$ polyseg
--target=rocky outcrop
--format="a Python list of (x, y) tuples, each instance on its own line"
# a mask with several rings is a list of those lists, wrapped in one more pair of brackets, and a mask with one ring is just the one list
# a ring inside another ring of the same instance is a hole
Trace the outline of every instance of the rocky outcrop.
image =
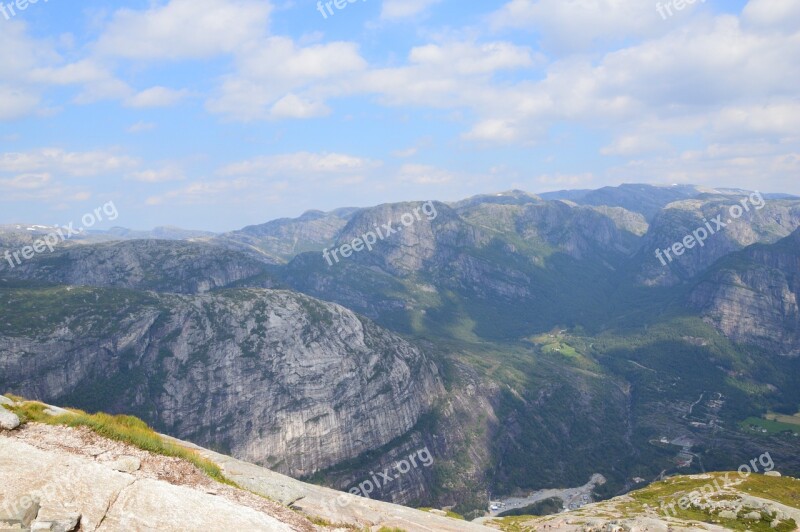
[[(436, 368), (419, 349), (340, 306), (290, 292), (251, 289), (196, 296), (156, 295), (138, 298), (132, 293), (101, 289), (75, 289), (67, 288), (0, 292), (4, 306), (10, 313), (20, 299), (29, 302), (30, 315), (17, 308), (2, 321), (18, 320), (19, 328), (0, 337), (0, 389), (46, 400), (58, 400), (83, 409), (135, 413), (163, 431), (293, 475), (306, 475), (382, 446), (409, 431), (442, 391)], [(49, 305), (55, 300), (64, 313), (41, 324), (36, 304)]]
[(741, 342), (754, 344), (784, 354), (800, 354), (800, 310), (797, 305), (800, 300), (800, 229), (789, 237), (771, 246), (754, 246), (724, 261), (695, 286), (689, 297), (690, 305), (701, 313), (706, 320), (731, 339)]
[[(109, 440), (84, 427), (75, 428), (29, 423), (13, 433), (0, 433), (0, 530), (8, 526), (20, 531), (47, 530), (60, 532), (154, 530), (169, 532), (193, 530), (311, 531), (318, 530), (400, 528), (409, 532), (477, 532), (489, 530), (483, 526), (381, 502), (304, 483), (263, 468), (179, 440), (169, 439), (220, 466), (225, 477), (236, 486), (218, 483), (184, 460), (151, 453), (122, 442)], [(141, 467), (120, 472), (116, 465), (135, 460)]]
[(294, 219), (278, 219), (264, 224), (246, 227), (241, 230), (225, 233), (214, 240), (223, 245), (255, 249), (278, 262), (284, 262), (301, 253), (311, 251), (320, 251), (331, 244), (339, 233), (358, 209), (354, 208), (342, 208), (329, 213), (318, 211), (309, 211)]
[[(800, 202), (796, 199), (766, 199), (758, 209), (744, 192), (736, 195), (711, 195), (670, 204), (655, 217), (643, 242), (637, 282), (651, 286), (671, 286), (692, 281), (724, 257), (754, 244), (770, 244), (788, 236), (800, 226)], [(664, 250), (682, 241), (699, 228), (713, 228), (702, 246), (695, 245), (678, 257), (664, 258), (665, 266), (655, 255), (656, 250)], [(738, 219), (731, 216), (730, 209), (748, 200), (747, 208)], [(713, 220), (718, 217), (725, 227), (721, 228)], [(762, 202), (755, 197), (757, 205)]]

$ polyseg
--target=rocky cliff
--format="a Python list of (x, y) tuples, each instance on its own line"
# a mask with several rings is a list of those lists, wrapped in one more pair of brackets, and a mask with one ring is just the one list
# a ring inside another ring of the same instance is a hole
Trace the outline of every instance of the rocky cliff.
[(689, 297), (690, 304), (702, 314), (706, 320), (727, 336), (737, 341), (754, 344), (784, 354), (800, 355), (800, 311), (797, 304), (800, 299), (800, 229), (774, 245), (763, 245), (753, 246), (721, 262), (696, 285)]
[[(17, 417), (5, 408), (28, 412), (28, 408), (45, 407), (39, 422), (27, 421), (13, 431), (0, 421), (0, 529), (24, 532), (47, 530), (57, 532), (128, 532), (134, 530), (157, 530), (161, 532), (178, 532), (208, 530), (289, 531), (301, 532), (398, 528), (410, 532), (456, 532), (489, 530), (483, 526), (431, 513), (393, 505), (304, 483), (263, 468), (172, 438), (157, 435), (145, 427), (126, 432), (130, 426), (141, 424), (126, 417), (105, 421), (104, 429), (116, 431), (113, 440), (78, 422), (68, 427), (77, 414), (52, 406), (12, 401), (0, 395), (0, 415)], [(181, 457), (145, 449), (132, 443), (141, 430), (147, 431), (149, 441), (161, 441), (180, 449)], [(217, 470), (220, 476), (214, 480), (195, 464), (199, 461)]]
[(193, 296), (130, 292), (125, 290), (71, 287), (15, 288), (4, 285), (0, 290), (0, 323), (4, 323), (0, 344), (0, 388), (45, 400), (57, 400), (88, 409), (136, 413), (164, 431), (294, 475), (306, 475), (381, 446), (411, 429), (441, 391), (436, 367), (416, 347), (342, 307), (286, 291), (248, 289)]

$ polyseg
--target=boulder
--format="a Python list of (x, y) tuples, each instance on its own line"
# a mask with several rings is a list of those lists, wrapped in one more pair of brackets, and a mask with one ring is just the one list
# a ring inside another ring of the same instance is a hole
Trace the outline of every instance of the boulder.
[(719, 517), (725, 519), (736, 519), (737, 517), (737, 513), (733, 511), (729, 510), (724, 510), (719, 513)]
[(113, 461), (106, 464), (110, 467), (110, 468), (123, 473), (132, 473), (139, 470), (141, 466), (141, 462), (139, 458), (125, 455), (120, 457)]
[(776, 477), (780, 477), (782, 476), (780, 472), (776, 471), (768, 471), (764, 473), (765, 476)]
[(11, 430), (17, 428), (20, 424), (20, 420), (18, 416), (12, 412), (11, 412), (0, 406), (0, 429)]
[(2, 395), (0, 395), (0, 406), (5, 405), (12, 406), (14, 405), (14, 401)]
[(72, 532), (78, 529), (81, 517), (79, 513), (74, 512), (70, 513), (62, 511), (55, 511), (44, 506), (40, 511), (36, 519), (31, 526), (31, 531), (39, 530), (55, 532)]
[(40, 506), (38, 498), (30, 496), (18, 497), (15, 502), (7, 504), (2, 508), (0, 508), (0, 530), (7, 529), (25, 529), (29, 527), (39, 512)]

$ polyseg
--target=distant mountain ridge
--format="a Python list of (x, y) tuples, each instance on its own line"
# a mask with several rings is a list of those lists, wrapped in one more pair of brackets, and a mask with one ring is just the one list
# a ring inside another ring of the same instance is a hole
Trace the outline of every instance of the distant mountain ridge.
[[(437, 459), (433, 467), (374, 495), (401, 504), (452, 506), (473, 517), (481, 514), (492, 494), (580, 484), (597, 472), (609, 480), (595, 495), (604, 498), (631, 488), (633, 477), (654, 478), (663, 471), (676, 472), (676, 451), (651, 444), (663, 437), (692, 442), (690, 449), (699, 457), (689, 468), (733, 468), (768, 442), (785, 471), (800, 475), (800, 443), (789, 435), (756, 433), (741, 424), (774, 409), (800, 405), (800, 358), (798, 354), (796, 233), (800, 227), (800, 200), (778, 194), (693, 249), (664, 266), (655, 255), (743, 198), (739, 191), (626, 185), (594, 193), (583, 191), (535, 195), (517, 191), (481, 195), (452, 203), (432, 202), (437, 214), (403, 225), (403, 216), (423, 206), (419, 201), (319, 212), (203, 238), (67, 242), (14, 268), (0, 261), (0, 389), (118, 413), (131, 409), (162, 430), (343, 490), (396, 457), (427, 445)], [(403, 229), (330, 265), (322, 251), (352, 243), (378, 224)], [(31, 234), (0, 233), (0, 252), (30, 243)], [(46, 369), (47, 378), (37, 384), (17, 379), (32, 363)]]

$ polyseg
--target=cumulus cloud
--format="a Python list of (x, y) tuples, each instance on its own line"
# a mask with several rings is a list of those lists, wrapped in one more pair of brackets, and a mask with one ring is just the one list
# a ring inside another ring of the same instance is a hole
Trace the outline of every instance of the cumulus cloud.
[(231, 53), (265, 36), (272, 7), (266, 0), (172, 0), (164, 5), (152, 5), (147, 10), (119, 9), (114, 13), (111, 21), (96, 44), (96, 50), (100, 55), (118, 57), (135, 60), (164, 60), (203, 59), (226, 53)]
[(66, 175), (78, 177), (89, 177), (133, 168), (138, 164), (137, 160), (128, 156), (106, 151), (71, 152), (58, 148), (42, 148), (42, 149), (26, 152), (9, 152), (0, 154), (0, 173), (29, 173), (46, 171), (55, 174)]
[(327, 109), (322, 101), (304, 93), (314, 88), (342, 82), (348, 76), (367, 68), (367, 63), (360, 55), (355, 43), (337, 42), (306, 46), (300, 46), (291, 39), (283, 37), (273, 37), (264, 41), (260, 46), (237, 56), (237, 70), (226, 77), (217, 95), (209, 100), (206, 106), (209, 111), (226, 115), (237, 120), (247, 121), (280, 117), (305, 118), (327, 114)]
[(544, 45), (553, 50), (563, 53), (588, 50), (595, 45), (610, 42), (624, 42), (632, 37), (637, 39), (656, 36), (679, 23), (691, 10), (682, 10), (665, 22), (658, 13), (654, 3), (638, 0), (512, 0), (489, 16), (489, 23), (495, 30), (510, 29), (519, 29), (535, 32), (542, 36)]

